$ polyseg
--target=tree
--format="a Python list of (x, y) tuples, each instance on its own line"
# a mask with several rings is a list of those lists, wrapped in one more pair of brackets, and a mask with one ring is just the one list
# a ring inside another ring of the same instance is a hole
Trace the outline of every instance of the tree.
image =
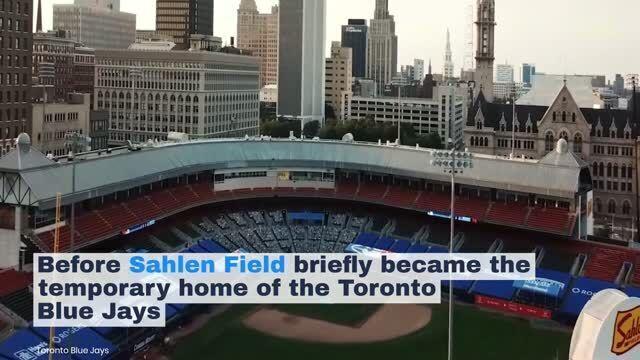
[(336, 117), (334, 108), (328, 103), (325, 102), (325, 119), (327, 120), (331, 119), (333, 120), (337, 119)]
[(300, 120), (276, 119), (278, 120), (265, 121), (261, 123), (261, 127), (260, 132), (263, 135), (270, 136), (276, 138), (288, 138), (291, 130), (294, 132), (294, 136), (299, 137), (300, 135)]
[(320, 125), (319, 121), (314, 121), (308, 122), (304, 125), (303, 132), (304, 136), (308, 138), (312, 138), (318, 135), (319, 129), (320, 129)]

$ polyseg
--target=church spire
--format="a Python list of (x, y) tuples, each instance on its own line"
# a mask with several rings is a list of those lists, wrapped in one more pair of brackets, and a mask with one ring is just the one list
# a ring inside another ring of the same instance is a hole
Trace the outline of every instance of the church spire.
[(445, 80), (453, 78), (454, 74), (454, 65), (452, 59), (452, 55), (450, 39), (450, 33), (447, 27), (446, 39), (446, 43), (444, 63), (444, 69), (443, 74)]
[(37, 14), (36, 25), (36, 32), (40, 33), (41, 31), (42, 33), (42, 11), (41, 0), (38, 0)]

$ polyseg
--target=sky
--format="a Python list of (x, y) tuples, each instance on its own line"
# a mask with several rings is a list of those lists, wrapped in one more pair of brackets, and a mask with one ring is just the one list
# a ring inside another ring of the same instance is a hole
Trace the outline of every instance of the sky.
[[(605, 74), (609, 80), (617, 73), (640, 73), (640, 0), (496, 0), (496, 63), (507, 63), (515, 65), (516, 80), (519, 76), (521, 63), (535, 63), (538, 72), (558, 74)], [(424, 59), (426, 64), (431, 58), (434, 73), (442, 73), (447, 27), (451, 32), (453, 59), (457, 74), (463, 65), (469, 27), (469, 6), (476, 0), (389, 0), (389, 11), (395, 17), (397, 34), (399, 39), (399, 65), (412, 64), (414, 58)], [(350, 18), (372, 19), (376, 0), (327, 0), (327, 53), (331, 42), (340, 40), (341, 27)], [(214, 0), (214, 35), (221, 37), (226, 44), (236, 32), (236, 13), (240, 0)], [(121, 0), (121, 10), (137, 14), (137, 29), (155, 29), (155, 0)], [(52, 4), (72, 3), (74, 0), (42, 0), (44, 29), (52, 29)], [(278, 0), (255, 0), (260, 12), (268, 12)]]

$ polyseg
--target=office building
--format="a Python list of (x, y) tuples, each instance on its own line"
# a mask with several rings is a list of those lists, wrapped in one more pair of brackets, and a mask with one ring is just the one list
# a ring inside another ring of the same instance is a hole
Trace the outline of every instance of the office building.
[(353, 76), (357, 78), (363, 78), (366, 76), (367, 56), (368, 27), (365, 19), (348, 19), (348, 25), (343, 25), (342, 28), (341, 43), (343, 47), (347, 47), (352, 49), (353, 66), (352, 71)]
[(476, 58), (475, 81), (476, 85), (475, 90), (476, 94), (482, 89), (484, 96), (487, 101), (492, 102), (494, 97), (493, 92), (494, 62), (495, 58), (494, 54), (495, 46), (495, 0), (478, 0), (477, 9), (477, 15), (476, 28), (477, 26)]
[(22, 132), (30, 133), (31, 125), (31, 116), (30, 95), (32, 71), (32, 1), (21, 1), (3, 2), (3, 6), (0, 10), (0, 19), (3, 23), (0, 27), (0, 91), (0, 131), (0, 155), (5, 155), (14, 145), (14, 139)]
[(394, 17), (388, 13), (388, 0), (376, 0), (374, 18), (370, 22), (367, 53), (367, 73), (366, 77), (373, 79), (376, 83), (378, 94), (382, 94), (385, 86), (390, 83), (398, 70), (398, 39), (395, 33), (395, 24)]
[(513, 83), (514, 81), (514, 68), (513, 66), (506, 63), (504, 64), (498, 64), (496, 67), (496, 73), (495, 82), (500, 83)]
[(277, 114), (284, 117), (300, 119), (304, 123), (310, 121), (324, 121), (325, 79), (325, 35), (326, 7), (325, 0), (280, 0), (278, 75), (278, 105)]
[(402, 119), (402, 123), (410, 124), (414, 127), (416, 134), (425, 135), (432, 133), (438, 134), (445, 145), (450, 137), (457, 144), (462, 144), (463, 138), (465, 100), (452, 86), (440, 86), (435, 89), (433, 99), (415, 98), (402, 98), (399, 106), (397, 97), (370, 97), (354, 96), (351, 102), (351, 119), (358, 119), (372, 118), (376, 121), (397, 124), (399, 115)]
[(258, 134), (259, 100), (259, 58), (204, 51), (149, 51), (127, 50), (96, 50), (96, 68), (95, 109), (109, 112), (109, 145), (122, 144), (129, 140), (133, 142), (142, 142), (152, 139), (166, 139), (168, 132), (178, 132), (205, 137), (241, 136)]
[(192, 34), (213, 36), (214, 12), (214, 0), (156, 0), (156, 32), (164, 35), (173, 36), (177, 49), (189, 49), (189, 40)]
[(519, 82), (496, 82), (493, 84), (494, 94), (494, 99), (507, 100), (512, 100), (515, 94), (517, 100), (529, 92), (531, 88), (525, 87), (523, 83)]
[(334, 110), (336, 117), (340, 120), (346, 120), (349, 116), (349, 102), (353, 95), (352, 88), (353, 77), (352, 74), (352, 49), (347, 47), (342, 47), (340, 42), (332, 42), (331, 53), (331, 57), (326, 59), (326, 84), (325, 88), (326, 96), (326, 101)]
[(616, 73), (615, 78), (613, 85), (614, 93), (619, 96), (621, 96), (624, 94), (625, 86), (624, 78), (621, 74), (617, 74)]
[(413, 80), (420, 81), (424, 80), (425, 72), (424, 60), (422, 59), (414, 59), (414, 66), (413, 64), (414, 70), (414, 74)]
[[(58, 156), (66, 155), (69, 151), (82, 145), (83, 141), (88, 141), (90, 129), (90, 94), (69, 94), (69, 97), (63, 101), (58, 100), (52, 101), (48, 100), (32, 104), (33, 112), (32, 145), (43, 153)], [(77, 135), (76, 141), (70, 141), (73, 134)], [(85, 142), (85, 146), (83, 150), (87, 150), (90, 144)]]
[(635, 84), (637, 89), (640, 83), (640, 79), (639, 74), (628, 74), (624, 76), (624, 88), (627, 90), (632, 90), (634, 82)]
[(273, 6), (270, 13), (259, 13), (256, 5), (255, 0), (242, 0), (237, 13), (237, 48), (250, 51), (252, 55), (260, 58), (261, 62), (261, 85), (277, 85), (278, 79), (278, 24), (279, 10), (278, 6)]
[(534, 64), (526, 63), (525, 62), (522, 66), (522, 83), (526, 86), (530, 87), (532, 84), (533, 77), (536, 73), (536, 68)]
[(53, 30), (65, 30), (67, 37), (90, 48), (115, 49), (125, 49), (135, 41), (136, 31), (136, 15), (120, 11), (119, 0), (102, 0), (98, 1), (90, 0), (75, 0), (74, 4), (54, 4), (53, 9)]
[(454, 66), (452, 58), (452, 53), (450, 39), (450, 34), (449, 29), (447, 29), (444, 62), (443, 74), (445, 81), (453, 79), (454, 75)]

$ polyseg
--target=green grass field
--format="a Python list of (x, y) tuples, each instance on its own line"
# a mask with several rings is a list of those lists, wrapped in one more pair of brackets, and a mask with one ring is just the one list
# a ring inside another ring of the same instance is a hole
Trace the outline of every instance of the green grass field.
[[(245, 327), (239, 321), (255, 307), (238, 305), (212, 320), (195, 334), (185, 339), (173, 350), (173, 360), (213, 359), (289, 359), (302, 357), (306, 360), (392, 359), (396, 358), (417, 359), (446, 359), (447, 335), (447, 308), (443, 305), (434, 306), (432, 322), (420, 332), (392, 341), (362, 345), (329, 345), (300, 342), (271, 337)], [(455, 326), (454, 359), (494, 360), (509, 359), (525, 360), (566, 359), (568, 355), (570, 337), (569, 333), (534, 329), (528, 321), (483, 311), (467, 306), (457, 306), (455, 314)], [(328, 320), (341, 318), (340, 322), (351, 321), (359, 322), (375, 309), (364, 307), (362, 311), (354, 306), (336, 306), (333, 312), (331, 306), (317, 306), (313, 307), (297, 305), (278, 308), (315, 318), (322, 317)], [(354, 311), (360, 315), (349, 314), (343, 317), (348, 310)]]

